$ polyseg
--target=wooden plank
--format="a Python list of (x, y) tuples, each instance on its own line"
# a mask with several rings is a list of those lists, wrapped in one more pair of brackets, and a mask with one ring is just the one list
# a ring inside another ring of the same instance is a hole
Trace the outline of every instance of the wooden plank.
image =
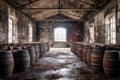
[(78, 1), (85, 4), (86, 4), (90, 6), (95, 7), (95, 5), (89, 3), (81, 0)]
[(20, 10), (18, 9), (23, 9), (23, 8), (36, 2), (40, 0), (36, 0), (34, 1), (29, 1), (29, 3), (24, 4), (17, 7), (16, 8), (16, 9)]
[(43, 10), (41, 11), (46, 10), (98, 10), (100, 9), (92, 8), (60, 8), (62, 9), (56, 8), (24, 8), (21, 10), (39, 10), (39, 11)]
[(36, 21), (78, 21), (82, 22), (86, 20), (80, 19), (36, 19)]

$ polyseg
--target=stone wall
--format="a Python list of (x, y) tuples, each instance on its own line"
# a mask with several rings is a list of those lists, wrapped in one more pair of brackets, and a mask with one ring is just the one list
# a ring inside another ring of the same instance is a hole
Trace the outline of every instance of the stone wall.
[(120, 0), (118, 0), (118, 4), (117, 13), (117, 43), (120, 44)]
[(95, 22), (94, 20), (95, 28), (95, 42), (104, 43), (105, 43), (105, 35), (104, 34), (105, 30), (105, 26), (104, 15), (104, 11), (100, 12), (95, 16)]
[[(72, 22), (65, 22), (59, 21), (61, 22), (57, 21), (59, 22), (55, 21), (40, 21), (42, 22), (37, 22), (36, 25), (37, 25), (36, 28), (36, 34), (37, 38), (36, 36), (37, 41), (46, 42), (46, 41), (50, 42), (51, 46), (54, 45), (55, 41), (54, 43), (54, 28), (59, 27), (63, 27), (67, 29), (67, 42), (68, 46), (71, 40), (72, 42), (75, 41), (83, 41), (83, 23), (77, 21), (75, 22), (70, 21)], [(77, 36), (75, 34), (74, 36), (74, 34), (73, 28), (75, 30), (76, 29), (75, 33), (76, 32), (79, 32)], [(75, 35), (76, 37), (76, 39), (72, 39), (75, 38)]]
[[(107, 5), (106, 6), (104, 9), (96, 13), (95, 14), (95, 15), (91, 17), (88, 21), (85, 22), (86, 26), (85, 24), (85, 33), (86, 37), (84, 38), (84, 42), (89, 42), (89, 36), (91, 35), (88, 34), (89, 28), (91, 23), (93, 23), (95, 28), (94, 29), (95, 33), (94, 31), (95, 42), (98, 43), (105, 43), (105, 20), (106, 16), (110, 15), (111, 14), (115, 13), (117, 26), (116, 28), (118, 29), (116, 29), (117, 35), (117, 43), (120, 44), (119, 40), (120, 38), (119, 39), (120, 35), (119, 37), (120, 32), (118, 31), (119, 29), (118, 30), (119, 24), (120, 20), (119, 22), (119, 17), (118, 17), (120, 13), (119, 13), (117, 8), (118, 8), (120, 7), (116, 5), (116, 3), (117, 5), (116, 0), (113, 0), (112, 2)], [(118, 2), (119, 4), (120, 6), (120, 2)]]
[(8, 30), (7, 32), (8, 22), (8, 12), (7, 5), (3, 2), (0, 0), (0, 43), (6, 43), (7, 41), (7, 36), (8, 38), (7, 34)]
[(33, 41), (35, 41), (35, 36), (34, 38), (35, 34), (35, 29), (34, 31), (35, 27), (34, 21), (32, 21), (24, 15), (20, 13), (18, 13), (18, 36), (19, 42), (25, 43), (23, 42), (29, 42), (29, 24), (31, 24), (33, 28)]
[(0, 43), (8, 43), (8, 28), (9, 24), (8, 26), (8, 20), (10, 16), (12, 18), (14, 23), (15, 29), (13, 32), (13, 36), (15, 36), (15, 38), (13, 42), (17, 43), (21, 43), (28, 42), (29, 40), (29, 29), (28, 31), (29, 27), (29, 24), (31, 24), (33, 28), (33, 37), (34, 35), (33, 39), (35, 42), (36, 38), (35, 40), (35, 34), (34, 36), (35, 32), (35, 22), (27, 17), (23, 14), (21, 12), (17, 11), (5, 3), (4, 1), (0, 0)]

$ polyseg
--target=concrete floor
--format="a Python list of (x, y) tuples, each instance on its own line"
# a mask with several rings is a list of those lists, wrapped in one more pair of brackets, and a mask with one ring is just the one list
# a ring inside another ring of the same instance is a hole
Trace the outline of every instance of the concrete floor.
[(51, 48), (50, 51), (45, 54), (44, 55), (35, 65), (33, 65), (31, 69), (30, 70), (30, 71), (22, 73), (15, 74), (10, 78), (5, 80), (120, 80), (120, 78), (112, 79), (106, 79), (104, 75), (105, 74), (96, 74), (92, 73), (92, 71), (85, 63), (80, 61), (70, 50), (69, 48)]
[(53, 46), (55, 48), (66, 48), (67, 46), (68, 45), (64, 42), (55, 42)]

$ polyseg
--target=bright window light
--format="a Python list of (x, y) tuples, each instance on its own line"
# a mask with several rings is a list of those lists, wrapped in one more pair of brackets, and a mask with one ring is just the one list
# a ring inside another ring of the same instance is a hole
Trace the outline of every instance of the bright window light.
[(105, 33), (106, 35), (105, 36), (106, 40), (106, 44), (116, 44), (116, 28), (115, 15), (111, 17), (106, 19)]
[(94, 43), (94, 25), (93, 25), (89, 28), (90, 38), (90, 43)]
[(33, 38), (32, 40), (33, 34), (32, 36), (33, 32), (33, 29), (31, 24), (29, 24), (29, 42), (32, 42)]
[(9, 23), (8, 34), (8, 42), (11, 43), (13, 42), (13, 21), (10, 17), (9, 19)]
[(64, 28), (58, 27), (60, 28), (55, 28), (54, 31), (54, 41), (61, 41), (66, 42), (66, 29)]

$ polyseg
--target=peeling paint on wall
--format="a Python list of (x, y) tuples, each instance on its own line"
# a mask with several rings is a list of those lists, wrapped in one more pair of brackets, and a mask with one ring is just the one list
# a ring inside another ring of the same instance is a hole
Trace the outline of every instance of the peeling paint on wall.
[[(117, 5), (115, 1), (117, 0), (113, 1), (107, 5), (106, 6), (103, 10), (99, 11), (97, 14), (92, 17), (93, 19), (94, 17), (94, 21), (92, 21), (95, 25), (95, 42), (98, 43), (105, 43), (105, 20), (106, 16), (110, 16), (109, 15), (114, 13), (119, 15), (115, 15), (117, 19), (116, 18), (117, 22), (116, 20), (117, 26), (116, 24), (117, 31), (116, 29), (117, 33), (117, 44), (120, 44), (120, 34), (119, 36), (120, 32), (120, 31), (118, 31), (120, 28), (120, 14), (119, 16), (120, 12), (119, 10), (120, 8), (120, 4), (119, 0), (118, 1), (118, 7)], [(84, 23), (86, 24), (85, 27), (85, 36), (87, 37), (84, 38), (84, 42), (89, 42), (86, 40), (90, 40), (89, 39), (88, 29), (90, 26), (89, 22), (91, 22), (91, 19), (90, 19)], [(118, 11), (117, 9), (118, 8)]]
[[(54, 39), (54, 28), (59, 27), (63, 27), (67, 29), (67, 44), (69, 45), (70, 44), (70, 40), (81, 41), (83, 40), (83, 23), (79, 22), (60, 22), (54, 21), (56, 22), (52, 21), (48, 21), (50, 22), (44, 21), (43, 22), (39, 22), (35, 23), (37, 24), (36, 28), (37, 26), (36, 30), (37, 32), (36, 37), (37, 35), (37, 41), (41, 41), (44, 42), (48, 41), (49, 42), (51, 46), (55, 44)], [(77, 37), (75, 34), (71, 34), (74, 32), (77, 31), (78, 33)], [(72, 30), (74, 27), (75, 31)]]
[[(0, 43), (8, 43), (8, 20), (9, 16), (7, 15), (13, 16), (11, 17), (16, 18), (15, 22), (16, 22), (14, 26), (15, 26), (18, 31), (14, 30), (16, 31), (13, 32), (16, 37), (15, 36), (16, 40), (15, 38), (16, 41), (14, 41), (20, 43), (29, 42), (29, 29), (28, 31), (29, 27), (29, 23), (33, 23), (32, 24), (34, 28), (32, 29), (34, 29), (33, 32), (34, 34), (32, 35), (36, 36), (34, 35), (35, 33), (35, 25), (34, 24), (35, 22), (27, 17), (23, 14), (18, 11), (16, 11), (16, 10), (12, 8), (4, 2), (5, 1), (0, 0)], [(8, 15), (8, 8), (12, 9), (11, 10), (11, 11)], [(35, 42), (35, 37), (33, 37), (34, 39)]]
[(8, 30), (7, 32), (8, 28), (7, 30), (8, 22), (8, 16), (7, 5), (3, 2), (0, 0), (0, 43), (7, 43), (7, 36)]

